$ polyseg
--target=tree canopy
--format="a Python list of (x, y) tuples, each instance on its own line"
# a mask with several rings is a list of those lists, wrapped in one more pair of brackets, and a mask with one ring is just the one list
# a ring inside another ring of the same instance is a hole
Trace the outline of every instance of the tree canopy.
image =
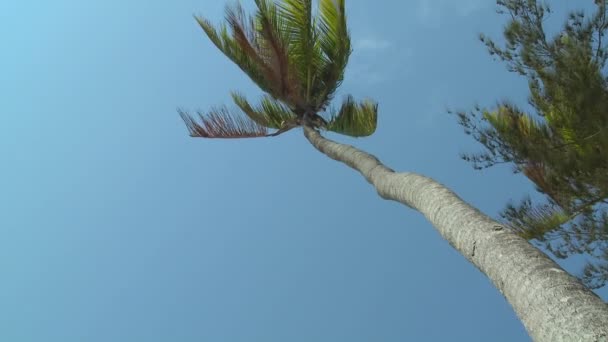
[(505, 43), (503, 47), (484, 35), (479, 36), (490, 53), (506, 63), (510, 71), (518, 73), (528, 79), (530, 111), (525, 111), (506, 101), (491, 109), (476, 108), (472, 111), (457, 113), (460, 125), (484, 147), (486, 152), (475, 154), (464, 154), (463, 158), (479, 169), (502, 163), (513, 164), (514, 171), (522, 173), (533, 182), (536, 188), (547, 199), (542, 203), (535, 203), (528, 197), (518, 204), (508, 203), (500, 217), (522, 236), (542, 246), (561, 259), (576, 254), (583, 254), (589, 260), (579, 276), (588, 287), (597, 288), (605, 285), (608, 279), (608, 80), (605, 67), (608, 53), (604, 36), (608, 27), (606, 0), (595, 0), (595, 11), (591, 16), (580, 11), (570, 12), (561, 30), (551, 36), (546, 27), (546, 18), (552, 14), (551, 5), (533, 0), (498, 0), (499, 12), (510, 15), (510, 19), (504, 30)]
[[(267, 94), (262, 97), (259, 105), (251, 105), (243, 94), (233, 92), (232, 97), (238, 109), (234, 110), (223, 107), (213, 109), (206, 113), (198, 113), (198, 122), (182, 110), (180, 114), (186, 123), (192, 136), (210, 138), (231, 138), (275, 136), (299, 126), (306, 125), (356, 137), (371, 135), (376, 130), (377, 114), (377, 103), (371, 100), (356, 101), (350, 96), (346, 96), (338, 110), (330, 108), (329, 104), (342, 81), (351, 51), (350, 37), (347, 28), (344, 0), (319, 0), (318, 16), (312, 16), (313, 7), (312, 0), (284, 0), (278, 3), (272, 0), (254, 0), (258, 10), (251, 16), (246, 15), (240, 4), (226, 7), (226, 22), (216, 29), (209, 21), (201, 17), (194, 17), (213, 44), (241, 69)], [(276, 129), (272, 134), (269, 129)]]

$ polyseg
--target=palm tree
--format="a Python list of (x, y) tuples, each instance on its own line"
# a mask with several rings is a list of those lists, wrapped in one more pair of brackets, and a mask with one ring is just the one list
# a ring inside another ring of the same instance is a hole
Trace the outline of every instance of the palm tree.
[(205, 18), (195, 17), (211, 41), (266, 93), (258, 106), (252, 106), (239, 92), (231, 95), (240, 112), (233, 112), (225, 107), (198, 114), (198, 120), (180, 110), (191, 136), (209, 138), (231, 138), (275, 136), (300, 125), (306, 137), (314, 147), (331, 158), (346, 164), (359, 172), (375, 187), (382, 198), (398, 201), (422, 213), (448, 242), (487, 276), (510, 303), (532, 338), (537, 341), (601, 341), (608, 338), (608, 307), (601, 299), (525, 240), (469, 205), (448, 189), (432, 179), (412, 173), (397, 173), (383, 165), (377, 158), (351, 146), (337, 143), (323, 137), (319, 131), (326, 130), (357, 137), (368, 136), (376, 130), (377, 104), (369, 99), (359, 103), (347, 96), (337, 112), (327, 108), (342, 80), (351, 50), (346, 21), (345, 0), (319, 0), (318, 16), (312, 17), (312, 0), (283, 0), (279, 3), (269, 0), (255, 0), (257, 10), (254, 16), (247, 16), (239, 5), (226, 8), (226, 23), (216, 30)]

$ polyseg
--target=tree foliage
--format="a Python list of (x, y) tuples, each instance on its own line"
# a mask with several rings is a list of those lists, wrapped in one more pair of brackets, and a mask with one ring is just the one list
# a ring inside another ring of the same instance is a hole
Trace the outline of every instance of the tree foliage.
[[(246, 15), (240, 4), (226, 7), (226, 22), (217, 29), (203, 17), (195, 17), (198, 23), (214, 45), (242, 70), (267, 94), (262, 97), (259, 105), (251, 105), (242, 94), (233, 92), (232, 96), (237, 109), (233, 110), (223, 107), (212, 109), (206, 113), (198, 113), (198, 120), (184, 112), (179, 111), (192, 136), (210, 138), (231, 138), (275, 136), (298, 126), (307, 125), (357, 137), (372, 135), (376, 128), (377, 118), (377, 103), (370, 100), (356, 102), (351, 96), (347, 96), (338, 110), (328, 108), (337, 88), (341, 84), (351, 51), (350, 37), (347, 28), (344, 0), (319, 0), (318, 16), (313, 16), (313, 0), (284, 0), (277, 2), (270, 0), (254, 0), (258, 10), (251, 16)], [(269, 128), (277, 131), (269, 133)]]
[(606, 0), (595, 0), (595, 12), (588, 16), (582, 11), (571, 12), (561, 30), (551, 37), (547, 31), (545, 19), (553, 13), (549, 5), (532, 0), (498, 0), (499, 12), (509, 15), (510, 19), (504, 30), (505, 45), (501, 47), (494, 41), (484, 35), (480, 37), (490, 53), (505, 62), (510, 70), (527, 78), (529, 84), (531, 112), (527, 112), (508, 102), (503, 102), (493, 109), (477, 108), (473, 111), (457, 113), (460, 125), (484, 147), (486, 152), (475, 154), (466, 154), (462, 157), (479, 169), (502, 163), (512, 163), (515, 172), (521, 172), (535, 184), (536, 188), (547, 199), (542, 203), (534, 203), (528, 197), (518, 204), (509, 203), (501, 215), (502, 219), (521, 235), (544, 247), (558, 257), (563, 258), (576, 254), (584, 254), (588, 261), (579, 277), (590, 287), (597, 288), (605, 285), (608, 279), (608, 80), (605, 67), (608, 56), (605, 37), (608, 26)]

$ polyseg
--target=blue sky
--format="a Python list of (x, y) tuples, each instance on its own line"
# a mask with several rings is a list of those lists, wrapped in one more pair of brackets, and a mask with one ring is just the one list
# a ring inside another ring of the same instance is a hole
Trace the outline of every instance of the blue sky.
[[(508, 304), (483, 275), (456, 253), (419, 214), (399, 204), (380, 199), (360, 175), (313, 150), (297, 129), (276, 138), (241, 140), (204, 140), (190, 138), (175, 108), (197, 110), (229, 102), (229, 90), (240, 90), (253, 99), (261, 92), (204, 37), (191, 14), (202, 14), (217, 23), (222, 19), (224, 1), (44, 1), (25, 0), (0, 3), (0, 39), (3, 43), (0, 114), (0, 276), (0, 341), (47, 341), (184, 341), (525, 341), (529, 339)], [(487, 214), (495, 215), (509, 199), (517, 200), (533, 190), (528, 181), (504, 166), (477, 172), (459, 158), (459, 153), (480, 150), (445, 109), (470, 109), (476, 103), (489, 106), (504, 98), (525, 104), (526, 81), (507, 72), (503, 64), (493, 61), (476, 37), (482, 32), (498, 38), (504, 21), (491, 1), (373, 1), (349, 0), (346, 5), (355, 49), (339, 97), (347, 93), (380, 101), (379, 128), (371, 138), (354, 139), (328, 134), (333, 139), (355, 145), (377, 156), (393, 169), (418, 172), (438, 180)], [(567, 0), (555, 0), (556, 7), (563, 10)], [(576, 262), (567, 263), (570, 270), (577, 271)], [(597, 292), (606, 300), (607, 290)]]

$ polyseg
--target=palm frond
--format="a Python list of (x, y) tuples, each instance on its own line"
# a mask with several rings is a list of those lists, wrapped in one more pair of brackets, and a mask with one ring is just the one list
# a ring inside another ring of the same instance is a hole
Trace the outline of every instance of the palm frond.
[(231, 112), (225, 107), (213, 109), (207, 114), (197, 113), (198, 121), (182, 110), (177, 110), (184, 121), (192, 137), (215, 138), (236, 138), (259, 137), (269, 136), (267, 128), (250, 119)]
[(317, 109), (322, 110), (326, 107), (333, 97), (336, 90), (340, 85), (343, 79), (345, 69), (352, 51), (347, 25), (344, 0), (320, 0), (319, 7), (319, 20), (316, 26), (316, 30), (318, 33), (318, 44), (319, 48), (322, 52), (323, 59), (321, 64), (318, 69), (318, 73), (316, 87), (314, 91)]
[(336, 114), (332, 114), (326, 128), (327, 130), (346, 135), (357, 137), (369, 136), (375, 132), (377, 124), (377, 116), (378, 104), (370, 100), (366, 100), (360, 103), (356, 103), (351, 95), (345, 98), (340, 109)]
[(244, 14), (242, 7), (239, 4), (234, 7), (226, 7), (226, 20), (228, 25), (224, 24), (220, 25), (218, 30), (206, 19), (195, 15), (196, 21), (216, 47), (250, 77), (250, 79), (260, 87), (264, 91), (273, 94), (277, 93), (277, 83), (276, 75), (266, 62), (257, 49), (256, 36), (254, 32), (254, 22)]
[(288, 29), (287, 19), (283, 16), (278, 6), (271, 0), (256, 0), (256, 4), (258, 8), (256, 15), (256, 27), (258, 50), (265, 58), (269, 67), (275, 75), (277, 92), (274, 96), (293, 106), (302, 105), (304, 100), (300, 93), (300, 87), (297, 72), (293, 62), (290, 57), (290, 33)]
[(315, 79), (315, 71), (319, 69), (319, 64), (321, 60), (321, 52), (316, 43), (317, 37), (317, 33), (315, 29), (315, 24), (312, 15), (312, 0), (283, 0), (279, 6), (282, 15), (285, 19), (285, 30), (288, 34), (289, 38), (290, 54), (290, 59), (293, 60), (297, 71), (301, 95), (305, 100), (308, 105), (310, 102), (312, 94), (311, 93)]
[(285, 123), (294, 122), (296, 118), (295, 114), (286, 106), (268, 96), (263, 96), (260, 105), (253, 107), (241, 93), (232, 92), (232, 97), (237, 106), (252, 120), (258, 124), (265, 127), (277, 129), (285, 128)]

